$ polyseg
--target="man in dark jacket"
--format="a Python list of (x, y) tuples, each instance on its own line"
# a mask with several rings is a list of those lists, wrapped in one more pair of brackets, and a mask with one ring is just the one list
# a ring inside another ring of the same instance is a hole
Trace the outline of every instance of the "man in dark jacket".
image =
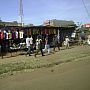
[(55, 49), (57, 46), (59, 51), (60, 49), (60, 42), (56, 34), (53, 39), (53, 44), (54, 46), (53, 50), (55, 51)]

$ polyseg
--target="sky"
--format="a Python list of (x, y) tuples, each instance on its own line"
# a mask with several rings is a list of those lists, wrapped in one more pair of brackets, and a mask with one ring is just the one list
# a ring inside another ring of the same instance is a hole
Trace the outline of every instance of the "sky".
[[(90, 18), (86, 12), (86, 11), (82, 2), (82, 0), (22, 0), (23, 2), (23, 20), (25, 24), (30, 24), (39, 25), (44, 24), (42, 23), (46, 20), (58, 19), (56, 20), (72, 20), (77, 24), (78, 22), (83, 24), (86, 23), (90, 23)], [(18, 21), (18, 22), (20, 21), (19, 16), (19, 0), (0, 0), (0, 17), (2, 21)], [(90, 15), (90, 0), (84, 0), (86, 6), (89, 12)]]

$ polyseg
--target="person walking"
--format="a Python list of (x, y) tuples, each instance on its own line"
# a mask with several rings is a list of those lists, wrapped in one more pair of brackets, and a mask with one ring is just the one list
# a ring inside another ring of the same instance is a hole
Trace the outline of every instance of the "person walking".
[(55, 49), (57, 46), (59, 51), (60, 49), (60, 45), (59, 40), (56, 34), (53, 39), (53, 44), (54, 46), (53, 51), (55, 51)]
[(44, 53), (47, 49), (49, 55), (50, 53), (50, 45), (49, 36), (47, 35), (45, 39), (45, 48), (43, 49)]
[(30, 38), (30, 45), (32, 53), (34, 52), (33, 47), (33, 39), (31, 35)]
[(40, 51), (42, 55), (42, 56), (46, 56), (43, 54), (43, 52), (42, 48), (43, 50), (42, 39), (37, 37), (36, 42), (36, 49), (35, 58), (36, 56), (39, 52)]
[(66, 49), (69, 49), (69, 42), (70, 40), (68, 36), (67, 35), (65, 39)]
[(28, 49), (26, 55), (26, 57), (28, 53), (30, 57), (31, 55), (31, 51), (30, 40), (29, 36), (27, 36), (26, 41), (26, 45)]

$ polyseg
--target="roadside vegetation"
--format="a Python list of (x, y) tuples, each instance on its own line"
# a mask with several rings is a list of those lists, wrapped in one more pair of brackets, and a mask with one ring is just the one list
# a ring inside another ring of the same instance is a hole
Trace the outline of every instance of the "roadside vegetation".
[[(30, 57), (26, 57), (27, 60), (18, 60), (14, 61), (16, 60), (5, 62), (1, 62), (0, 65), (0, 77), (3, 78), (1, 77), (6, 77), (8, 75), (12, 75), (17, 72), (24, 71), (29, 71), (27, 70), (31, 71), (34, 70), (38, 68), (44, 68), (53, 67), (53, 66), (61, 64), (70, 62), (74, 61), (83, 60), (89, 60), (90, 58), (90, 47), (88, 46), (80, 46), (82, 47), (75, 46), (74, 48), (65, 50), (62, 50), (58, 52), (55, 52), (55, 54), (52, 54), (48, 56), (48, 55), (44, 57), (38, 57), (34, 59), (30, 60)], [(18, 59), (18, 56), (15, 58)], [(22, 58), (24, 57), (26, 56), (22, 56)], [(31, 57), (33, 57), (32, 55)], [(12, 58), (13, 60), (13, 57)]]

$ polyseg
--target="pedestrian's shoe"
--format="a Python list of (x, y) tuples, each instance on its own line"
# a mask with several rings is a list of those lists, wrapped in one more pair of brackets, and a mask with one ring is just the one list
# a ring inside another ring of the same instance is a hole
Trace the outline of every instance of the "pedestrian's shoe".
[(46, 55), (41, 55), (44, 56)]

